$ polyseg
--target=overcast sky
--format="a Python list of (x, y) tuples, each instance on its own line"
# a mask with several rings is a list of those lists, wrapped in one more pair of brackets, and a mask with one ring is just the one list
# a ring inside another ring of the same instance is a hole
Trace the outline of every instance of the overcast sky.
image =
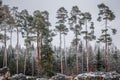
[[(113, 42), (120, 50), (120, 33), (119, 35), (120, 31), (120, 0), (3, 0), (3, 4), (6, 4), (10, 6), (11, 7), (16, 6), (20, 9), (19, 10), (27, 9), (31, 15), (35, 10), (39, 10), (42, 11), (47, 10), (49, 12), (50, 16), (50, 21), (52, 25), (53, 28), (55, 26), (56, 18), (55, 19), (56, 15), (56, 11), (61, 7), (65, 7), (66, 11), (67, 9), (69, 13), (72, 7), (73, 6), (77, 5), (82, 12), (89, 12), (91, 13), (93, 18), (92, 21), (95, 22), (95, 32), (98, 37), (99, 32), (100, 33), (101, 33), (100, 29), (104, 27), (104, 26), (103, 22), (102, 24), (96, 21), (96, 20), (98, 16), (98, 14), (97, 16), (99, 9), (98, 11), (97, 5), (101, 3), (105, 3), (114, 13), (116, 15), (116, 19), (108, 24), (109, 26), (114, 27), (118, 30), (117, 35), (113, 36)], [(66, 38), (67, 40), (65, 41), (69, 41), (69, 43), (67, 43), (67, 47), (68, 46), (70, 45), (70, 41), (72, 41), (72, 38), (75, 36), (71, 34), (73, 33), (69, 33), (67, 37)], [(59, 46), (59, 40), (58, 38), (60, 37), (55, 37), (54, 40), (54, 44), (58, 46)], [(14, 43), (15, 45), (15, 41), (14, 39)], [(23, 41), (22, 39), (21, 41)], [(23, 43), (22, 44), (23, 46)]]

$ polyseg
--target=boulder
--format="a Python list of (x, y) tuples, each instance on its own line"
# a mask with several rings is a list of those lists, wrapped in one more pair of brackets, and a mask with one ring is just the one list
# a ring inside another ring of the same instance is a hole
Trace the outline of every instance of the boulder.
[(46, 78), (38, 78), (35, 80), (49, 80)]
[(89, 73), (85, 73), (77, 75), (74, 79), (75, 80), (119, 80), (120, 78), (120, 74), (119, 74), (115, 72), (87, 72)]
[(36, 77), (30, 76), (26, 76), (27, 80), (36, 80)]
[(67, 75), (66, 80), (73, 80), (73, 77), (72, 76), (68, 76)]
[(73, 80), (73, 77), (72, 76), (68, 76), (63, 74), (57, 73), (58, 74), (54, 76), (50, 79), (48, 80)]
[(54, 76), (50, 79), (55, 80), (65, 80), (65, 76), (67, 76), (59, 73), (56, 73), (58, 74)]
[(10, 76), (10, 72), (8, 67), (2, 67), (4, 68), (0, 68), (0, 80), (8, 79)]
[(27, 80), (26, 76), (24, 74), (20, 73), (21, 74), (16, 74), (12, 76), (11, 80)]
[(4, 68), (0, 68), (0, 75), (5, 75), (8, 71), (9, 73), (9, 68), (7, 67), (2, 67)]
[(4, 76), (0, 76), (0, 80), (5, 80), (5, 77)]

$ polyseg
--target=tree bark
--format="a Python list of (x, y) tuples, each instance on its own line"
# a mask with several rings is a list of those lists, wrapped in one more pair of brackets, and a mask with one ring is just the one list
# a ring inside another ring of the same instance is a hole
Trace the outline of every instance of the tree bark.
[(18, 75), (18, 61), (19, 49), (19, 31), (17, 26), (17, 43), (16, 56), (16, 72)]
[(4, 56), (3, 67), (6, 66), (7, 68), (7, 57), (6, 44), (6, 27), (4, 26), (5, 27), (4, 36), (4, 48), (5, 46), (4, 51)]
[(78, 43), (77, 38), (78, 40), (77, 31), (76, 29), (76, 74), (78, 74), (78, 69), (79, 71), (78, 64)]
[(32, 53), (32, 76), (34, 76), (34, 61), (35, 61)]
[(40, 41), (39, 43), (40, 39), (39, 33), (37, 33), (37, 48), (38, 60), (38, 75), (40, 75), (41, 71), (41, 56), (40, 45)]
[(24, 63), (24, 75), (26, 72), (26, 60), (27, 48), (25, 54), (24, 60), (25, 58)]
[(65, 33), (64, 36), (64, 47), (65, 59), (65, 63), (66, 73), (66, 75), (68, 71), (67, 64), (67, 59), (66, 48), (66, 44), (65, 37)]
[[(107, 31), (105, 33), (105, 67), (106, 65), (105, 69), (106, 67), (106, 72), (110, 71), (109, 70), (108, 57), (108, 47), (107, 38), (106, 34), (107, 36)], [(107, 30), (107, 18), (105, 21), (105, 29)]]
[(84, 57), (83, 53), (83, 49), (82, 45), (83, 45), (81, 41), (81, 46), (82, 58), (82, 74), (84, 70), (83, 69), (84, 65), (83, 67), (83, 55)]
[(26, 50), (24, 63), (24, 75), (26, 72), (26, 63), (28, 52), (29, 54), (28, 47), (29, 43), (28, 42), (28, 31), (27, 34), (27, 39), (26, 37), (27, 41), (25, 41), (26, 45)]
[(61, 36), (62, 38), (61, 33), (60, 31), (60, 48), (61, 60), (61, 73), (63, 73), (63, 64), (62, 60), (63, 54), (62, 56), (62, 51), (61, 47), (62, 43)]
[[(10, 55), (12, 55), (12, 27), (10, 26), (11, 27), (10, 36), (10, 47), (11, 47), (10, 51)], [(12, 57), (11, 56), (11, 58), (12, 58)]]
[(88, 48), (88, 44), (87, 37), (88, 33), (87, 28), (87, 20), (86, 22), (86, 54), (87, 66), (87, 72), (89, 72), (89, 59)]

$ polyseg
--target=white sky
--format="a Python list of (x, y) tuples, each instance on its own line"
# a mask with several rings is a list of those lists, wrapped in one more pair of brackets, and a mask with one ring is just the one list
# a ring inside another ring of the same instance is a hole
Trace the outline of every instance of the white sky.
[[(66, 11), (67, 9), (69, 13), (72, 7), (73, 6), (77, 5), (82, 12), (89, 12), (91, 13), (93, 18), (92, 21), (96, 22), (95, 23), (95, 29), (96, 27), (95, 32), (97, 36), (98, 34), (102, 32), (101, 31), (100, 29), (104, 27), (104, 25), (96, 21), (96, 20), (98, 16), (98, 14), (97, 16), (99, 9), (98, 11), (97, 5), (101, 3), (105, 3), (115, 14), (116, 15), (116, 19), (108, 24), (113, 27), (114, 27), (118, 30), (117, 35), (114, 36), (113, 39), (114, 44), (120, 49), (120, 41), (119, 43), (120, 37), (120, 27), (119, 29), (120, 25), (120, 0), (3, 0), (3, 4), (6, 4), (10, 6), (10, 7), (15, 6), (16, 6), (20, 9), (19, 10), (27, 9), (31, 14), (36, 10), (38, 10), (42, 11), (47, 10), (49, 12), (50, 16), (50, 21), (52, 25), (53, 28), (55, 26), (56, 18), (55, 19), (56, 15), (56, 11), (61, 7), (65, 7)], [(68, 47), (70, 45), (70, 41), (72, 41), (72, 38), (75, 36), (71, 33), (70, 32), (66, 38), (68, 40), (66, 40), (67, 42), (66, 43)], [(59, 46), (59, 36), (58, 36), (54, 38), (53, 44)], [(16, 44), (16, 39), (13, 40), (14, 44)], [(22, 39), (21, 41), (20, 39), (22, 45), (24, 44)]]

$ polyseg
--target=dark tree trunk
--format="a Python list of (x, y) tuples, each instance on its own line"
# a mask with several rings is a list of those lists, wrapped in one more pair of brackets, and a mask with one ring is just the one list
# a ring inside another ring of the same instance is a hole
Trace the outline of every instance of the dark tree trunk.
[[(10, 55), (12, 55), (12, 27), (10, 26), (11, 27), (10, 36), (10, 44), (11, 48), (10, 51)], [(12, 56), (11, 57), (12, 59)]]
[(77, 31), (76, 29), (76, 74), (78, 74), (78, 69), (79, 71), (78, 64), (78, 42), (77, 38), (78, 40)]
[(19, 31), (17, 26), (17, 43), (16, 56), (16, 72), (18, 75), (18, 61), (19, 49)]
[(4, 51), (4, 61), (3, 59), (4, 63), (3, 61), (3, 67), (6, 66), (7, 68), (7, 57), (6, 44), (6, 29), (5, 27), (4, 36), (4, 48), (5, 46)]

